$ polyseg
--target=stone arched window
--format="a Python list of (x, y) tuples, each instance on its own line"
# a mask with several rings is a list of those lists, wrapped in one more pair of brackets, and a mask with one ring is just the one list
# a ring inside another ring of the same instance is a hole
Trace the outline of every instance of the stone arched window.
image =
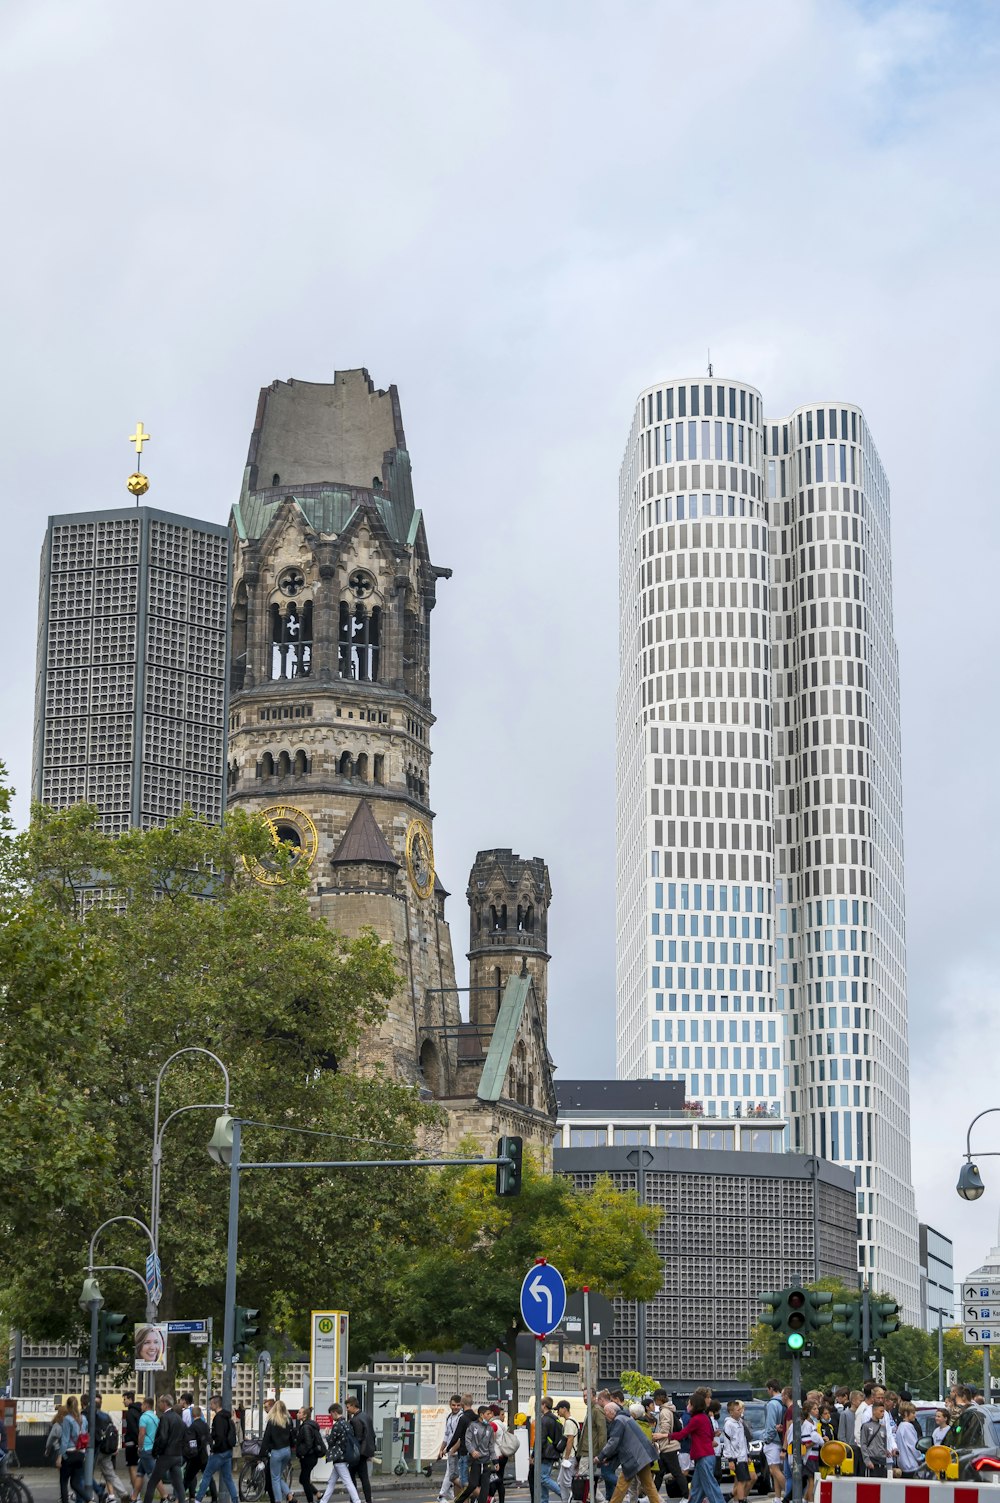
[(288, 751), (282, 751), (279, 755), (276, 768), (277, 776), (282, 777), (286, 777), (290, 775), (291, 771), (291, 760)]
[(338, 769), (341, 776), (350, 777), (353, 775), (353, 765), (351, 755), (349, 751), (344, 751), (341, 755), (339, 760)]
[(273, 755), (269, 752), (264, 752), (260, 758), (257, 769), (257, 776), (261, 778), (269, 778), (274, 775), (275, 767)]
[(308, 758), (304, 749), (298, 749), (295, 754), (293, 764), (293, 772), (296, 776), (306, 774), (309, 770)]
[(242, 689), (245, 679), (247, 652), (248, 592), (245, 581), (240, 580), (236, 588), (232, 611), (230, 688), (234, 691)]
[(271, 679), (289, 679), (308, 676), (311, 672), (313, 617), (312, 600), (293, 599), (283, 606), (277, 602), (271, 604)]
[(440, 1056), (436, 1045), (432, 1039), (425, 1039), (421, 1046), (419, 1059), (420, 1071), (430, 1090), (435, 1097), (441, 1097), (444, 1093), (444, 1084), (442, 1076)]

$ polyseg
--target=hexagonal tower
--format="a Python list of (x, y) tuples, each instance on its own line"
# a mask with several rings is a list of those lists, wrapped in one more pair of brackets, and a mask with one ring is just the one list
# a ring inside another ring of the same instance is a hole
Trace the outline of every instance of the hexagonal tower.
[[(431, 564), (421, 512), (416, 509), (396, 387), (377, 391), (365, 370), (351, 370), (327, 384), (277, 381), (261, 392), (241, 496), (232, 513), (233, 575), (228, 804), (266, 812), (278, 837), (296, 846), (310, 867), (316, 903), (336, 929), (350, 936), (368, 924), (394, 946), (405, 979), (378, 1034), (364, 1054), (390, 1062), (394, 1074), (419, 1085), (418, 1040), (430, 994), (434, 996), (435, 1022), (451, 1029), (460, 1022), (450, 935), (444, 916), (444, 890), (435, 878), (429, 784), (430, 749), (429, 628), (437, 581), (451, 572)], [(265, 882), (275, 877), (264, 864), (256, 874)]]

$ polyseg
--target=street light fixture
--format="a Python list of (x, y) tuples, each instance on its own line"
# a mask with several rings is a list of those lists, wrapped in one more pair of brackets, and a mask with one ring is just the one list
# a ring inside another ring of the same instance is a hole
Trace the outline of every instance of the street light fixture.
[(956, 1188), (959, 1196), (969, 1201), (974, 1201), (978, 1199), (984, 1194), (985, 1188), (978, 1167), (969, 1160), (961, 1168)]
[[(959, 1196), (969, 1201), (978, 1200), (986, 1190), (977, 1165), (972, 1160), (971, 1137), (972, 1129), (981, 1118), (994, 1112), (1000, 1112), (1000, 1107), (987, 1109), (974, 1117), (968, 1128), (965, 1158), (966, 1162), (961, 1167), (956, 1189)], [(990, 1151), (978, 1156), (1000, 1157), (1000, 1152)]]

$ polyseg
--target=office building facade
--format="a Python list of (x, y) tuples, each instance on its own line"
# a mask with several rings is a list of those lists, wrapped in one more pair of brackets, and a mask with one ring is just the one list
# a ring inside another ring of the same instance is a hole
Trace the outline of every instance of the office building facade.
[(952, 1240), (928, 1225), (920, 1222), (919, 1227), (920, 1300), (922, 1327), (929, 1331), (937, 1331), (940, 1325), (947, 1328), (953, 1324), (955, 1316), (955, 1289), (954, 1256)]
[(856, 1176), (859, 1269), (877, 1285), (898, 1294), (910, 1319), (919, 1314), (917, 1225), (911, 1186), (898, 671), (892, 621), (889, 489), (863, 413), (854, 405), (805, 405), (779, 421), (768, 418), (756, 388), (715, 378), (665, 381), (640, 394), (620, 475), (620, 676), (618, 714), (617, 1073), (684, 1080), (687, 1098), (720, 1119), (774, 1106), (788, 1117), (791, 1149), (851, 1165)]
[(81, 801), (96, 804), (105, 833), (160, 825), (187, 806), (210, 821), (221, 822), (224, 804), (229, 570), (228, 528), (142, 506), (49, 517), (41, 558), (33, 765), (33, 798), (59, 810)]
[(663, 1260), (662, 1287), (652, 1302), (616, 1300), (616, 1331), (599, 1352), (600, 1376), (610, 1378), (632, 1368), (672, 1383), (734, 1379), (745, 1364), (750, 1336), (760, 1314), (759, 1292), (791, 1282), (831, 1276), (854, 1282), (856, 1262), (856, 1224), (853, 1176), (845, 1167), (786, 1152), (788, 1124), (774, 1111), (757, 1108), (758, 1115), (740, 1120), (706, 1115), (701, 1106), (687, 1102), (681, 1080), (564, 1080), (557, 1078), (558, 1122), (554, 1154), (555, 1172), (570, 1173), (578, 1186), (590, 1189), (601, 1172), (664, 1213), (653, 1240)]

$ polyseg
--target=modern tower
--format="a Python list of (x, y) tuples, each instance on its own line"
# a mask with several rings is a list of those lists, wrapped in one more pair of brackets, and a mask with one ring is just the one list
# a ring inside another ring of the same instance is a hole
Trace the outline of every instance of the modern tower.
[(859, 1269), (878, 1288), (892, 1289), (912, 1319), (919, 1310), (917, 1234), (910, 1167), (898, 664), (892, 626), (889, 490), (861, 409), (849, 404), (806, 405), (780, 421), (766, 418), (756, 388), (714, 378), (667, 381), (641, 393), (620, 474), (620, 675), (618, 717), (618, 1073), (624, 1077), (683, 1078), (689, 1100), (715, 1117), (789, 1113), (791, 1148), (849, 1164), (857, 1178)]
[(50, 516), (42, 550), (32, 779), (34, 798), (56, 809), (86, 801), (97, 805), (105, 833), (159, 825), (188, 806), (209, 820), (221, 821), (224, 802), (229, 545), (227, 528), (144, 506)]

